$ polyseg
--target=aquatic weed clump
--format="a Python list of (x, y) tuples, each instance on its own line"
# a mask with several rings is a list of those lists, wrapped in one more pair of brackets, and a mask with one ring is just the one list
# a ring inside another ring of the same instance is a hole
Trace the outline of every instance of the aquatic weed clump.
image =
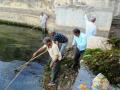
[(120, 83), (120, 49), (116, 49), (108, 50), (104, 51), (99, 49), (87, 49), (83, 58), (84, 58), (85, 63), (94, 74), (97, 75), (98, 73), (102, 73), (103, 74), (107, 77), (111, 84), (115, 84), (116, 85)]
[(120, 48), (120, 37), (114, 36), (110, 37), (110, 39), (108, 41), (108, 43), (112, 45), (113, 48), (118, 49)]

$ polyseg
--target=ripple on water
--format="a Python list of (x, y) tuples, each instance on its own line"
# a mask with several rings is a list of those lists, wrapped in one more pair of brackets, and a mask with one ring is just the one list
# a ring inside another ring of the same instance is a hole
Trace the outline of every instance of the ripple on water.
[[(28, 64), (28, 67), (24, 70), (23, 71), (12, 84), (9, 88), (8, 90), (45, 90), (40, 86), (42, 85), (42, 81), (43, 71), (44, 66), (36, 62), (32, 62), (29, 66)], [(26, 62), (22, 61), (15, 60), (15, 61), (10, 62), (6, 62), (0, 61), (0, 90), (3, 90), (14, 77), (16, 75), (14, 71), (16, 68), (17, 67)]]

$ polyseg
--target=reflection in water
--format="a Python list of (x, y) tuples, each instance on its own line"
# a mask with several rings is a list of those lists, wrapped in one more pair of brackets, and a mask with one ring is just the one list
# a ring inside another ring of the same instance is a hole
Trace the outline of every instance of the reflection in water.
[[(42, 80), (43, 70), (44, 66), (41, 64), (36, 63), (38, 62), (33, 62), (29, 65), (28, 66), (24, 71), (23, 69), (23, 71), (12, 84), (9, 88), (8, 90), (45, 90), (42, 87)], [(4, 89), (8, 84), (14, 77), (16, 75), (14, 71), (17, 67), (26, 62), (22, 61), (14, 60), (16, 61), (6, 62), (0, 61), (0, 90), (4, 90)]]

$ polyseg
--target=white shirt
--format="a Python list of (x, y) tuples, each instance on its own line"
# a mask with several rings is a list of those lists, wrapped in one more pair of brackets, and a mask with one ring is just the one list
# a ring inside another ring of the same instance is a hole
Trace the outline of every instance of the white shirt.
[(58, 47), (57, 44), (56, 45), (53, 41), (52, 43), (52, 47), (50, 48), (49, 48), (45, 45), (42, 47), (46, 47), (48, 51), (50, 56), (52, 59), (52, 61), (55, 61), (57, 59), (60, 61), (62, 59), (61, 52), (60, 52)]
[(76, 47), (81, 51), (85, 50), (87, 46), (87, 39), (85, 34), (84, 33), (80, 33), (79, 37), (75, 36), (74, 37), (72, 45), (78, 46)]
[(41, 15), (40, 16), (40, 24), (41, 28), (45, 28), (47, 19), (49, 17), (45, 14)]
[(86, 36), (88, 37), (97, 35), (96, 34), (97, 30), (95, 29), (97, 29), (95, 23), (92, 22), (88, 20), (88, 18), (86, 14), (85, 16), (86, 28)]

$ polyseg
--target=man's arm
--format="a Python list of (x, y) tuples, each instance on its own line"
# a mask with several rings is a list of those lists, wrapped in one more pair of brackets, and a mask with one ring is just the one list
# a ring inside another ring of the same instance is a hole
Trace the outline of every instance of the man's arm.
[(97, 34), (96, 28), (92, 33), (94, 36)]
[(35, 52), (33, 53), (32, 57), (34, 57), (39, 53), (41, 53), (45, 51), (46, 50), (46, 46), (44, 46), (40, 48)]
[(87, 15), (85, 13), (84, 19), (85, 17), (85, 22), (89, 21)]
[(73, 49), (76, 44), (75, 37), (73, 38), (72, 47), (71, 45), (70, 49)]
[(57, 36), (53, 36), (53, 39), (54, 43), (58, 45), (59, 47), (59, 42), (57, 40)]
[(40, 14), (39, 18), (41, 24), (42, 21), (42, 16)]
[(54, 46), (54, 51), (53, 49), (54, 55), (54, 60), (52, 61), (56, 62), (58, 60), (60, 51), (58, 47), (58, 45)]
[(52, 68), (54, 64), (53, 60), (52, 62), (51, 60), (50, 67), (51, 68)]
[(58, 61), (58, 57), (60, 56), (56, 55), (53, 61), (51, 61), (50, 66), (51, 69), (55, 63), (56, 62)]
[(55, 41), (53, 42), (59, 46), (59, 42), (57, 41)]
[(84, 35), (83, 34), (80, 46), (82, 46), (82, 47), (87, 45), (87, 37)]

